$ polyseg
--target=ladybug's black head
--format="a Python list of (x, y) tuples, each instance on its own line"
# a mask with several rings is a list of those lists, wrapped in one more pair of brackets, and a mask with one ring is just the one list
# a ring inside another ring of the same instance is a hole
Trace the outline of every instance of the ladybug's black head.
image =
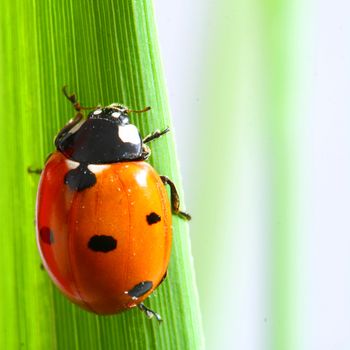
[(97, 108), (89, 114), (87, 119), (82, 119), (77, 122), (69, 124), (60, 132), (55, 141), (57, 149), (63, 153), (68, 158), (81, 163), (94, 164), (112, 163), (124, 161), (137, 160), (142, 159), (142, 139), (136, 126), (129, 123), (128, 110), (126, 107), (118, 104), (113, 104), (103, 108)]
[(129, 124), (128, 108), (122, 105), (118, 104), (112, 104), (104, 108), (99, 108), (93, 111), (88, 115), (88, 119), (103, 119), (108, 120), (119, 125), (125, 125)]

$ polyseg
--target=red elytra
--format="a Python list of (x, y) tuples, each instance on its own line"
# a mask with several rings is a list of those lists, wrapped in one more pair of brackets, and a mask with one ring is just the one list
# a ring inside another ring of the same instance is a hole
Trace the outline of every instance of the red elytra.
[[(114, 314), (136, 305), (149, 296), (161, 281), (166, 272), (170, 256), (172, 234), (170, 205), (165, 188), (160, 178), (153, 168), (145, 162), (126, 162), (104, 165), (95, 165), (96, 184), (90, 188), (79, 192), (71, 189), (63, 181), (69, 169), (70, 162), (60, 152), (55, 152), (49, 159), (42, 174), (37, 198), (37, 238), (44, 265), (54, 282), (71, 301), (90, 311), (100, 314)], [(127, 293), (143, 282), (148, 282), (149, 289), (142, 295), (133, 297)], [(110, 249), (107, 241), (92, 249), (89, 245), (93, 237), (111, 237)]]

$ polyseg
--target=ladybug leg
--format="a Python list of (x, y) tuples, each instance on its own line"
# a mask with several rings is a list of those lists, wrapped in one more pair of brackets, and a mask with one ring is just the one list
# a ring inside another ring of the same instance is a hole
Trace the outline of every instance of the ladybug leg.
[[(42, 173), (43, 169), (41, 168), (35, 168), (35, 169), (30, 166), (27, 168), (27, 172), (30, 174), (38, 174), (40, 175)], [(53, 153), (49, 153), (44, 162), (45, 165)]]
[(146, 160), (150, 157), (151, 153), (151, 151), (149, 147), (147, 145), (143, 144), (142, 147), (142, 152), (141, 156), (142, 160)]
[(64, 95), (72, 104), (74, 109), (78, 112), (79, 112), (82, 110), (86, 110), (95, 109), (99, 107), (100, 106), (92, 107), (85, 107), (81, 106), (77, 99), (76, 95), (75, 93), (69, 94), (67, 90), (67, 85), (64, 85), (62, 89), (62, 91)]
[(30, 174), (36, 174), (40, 175), (42, 173), (42, 169), (38, 168), (35, 169), (29, 166), (27, 169), (27, 172)]
[(141, 303), (137, 305), (140, 310), (145, 313), (148, 318), (151, 319), (153, 317), (155, 317), (156, 318), (158, 322), (162, 322), (162, 319), (160, 315), (151, 309), (147, 307), (142, 303)]
[(171, 130), (169, 128), (168, 126), (167, 128), (161, 131), (159, 130), (157, 130), (152, 133), (148, 135), (143, 139), (143, 143), (147, 143), (153, 140), (158, 138), (167, 133)]
[(60, 149), (60, 144), (63, 138), (71, 129), (82, 121), (84, 117), (83, 113), (80, 111), (85, 110), (95, 109), (99, 107), (100, 106), (92, 107), (85, 107), (81, 106), (77, 99), (76, 95), (74, 93), (70, 94), (67, 91), (67, 85), (63, 86), (62, 91), (64, 95), (72, 104), (77, 113), (74, 118), (69, 121), (60, 131), (56, 137), (55, 140), (55, 144), (56, 148)]
[(145, 137), (142, 142), (142, 153), (141, 158), (142, 160), (146, 160), (150, 157), (151, 153), (151, 151), (149, 147), (145, 144), (155, 139), (160, 137), (170, 131), (169, 127), (165, 129), (161, 131), (159, 130), (157, 130), (150, 134)]
[(171, 199), (172, 209), (174, 213), (182, 218), (182, 219), (187, 220), (191, 220), (191, 218), (190, 214), (186, 213), (187, 212), (180, 211), (179, 206), (180, 208), (180, 202), (178, 193), (175, 184), (166, 176), (160, 176), (161, 180), (163, 181), (164, 185), (169, 185), (170, 187)]

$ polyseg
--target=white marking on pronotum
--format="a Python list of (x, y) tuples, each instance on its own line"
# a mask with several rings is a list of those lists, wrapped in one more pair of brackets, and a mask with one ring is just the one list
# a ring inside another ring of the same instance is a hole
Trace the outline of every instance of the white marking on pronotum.
[(121, 114), (120, 112), (113, 112), (112, 115), (112, 117), (117, 118), (119, 118)]
[(79, 162), (74, 161), (72, 160), (66, 159), (66, 163), (69, 169), (74, 169), (78, 167), (79, 166)]
[(102, 110), (100, 109), (98, 109), (93, 112), (94, 115), (98, 115), (102, 113)]
[(110, 167), (110, 165), (109, 164), (105, 165), (99, 164), (89, 164), (88, 167), (89, 170), (94, 173), (94, 174), (99, 173)]
[(81, 121), (69, 130), (69, 133), (73, 134), (74, 133), (79, 130), (82, 125), (85, 121), (86, 120), (81, 120)]
[(118, 132), (119, 138), (124, 142), (126, 142), (136, 144), (140, 143), (140, 137), (138, 131), (138, 130), (135, 125), (129, 124), (128, 125), (120, 126), (119, 125)]

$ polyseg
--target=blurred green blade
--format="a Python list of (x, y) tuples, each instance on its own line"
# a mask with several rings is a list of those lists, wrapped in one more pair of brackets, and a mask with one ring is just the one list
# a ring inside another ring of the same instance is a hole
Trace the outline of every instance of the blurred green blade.
[[(119, 102), (136, 109), (149, 105), (153, 107), (150, 113), (133, 117), (133, 122), (139, 126), (143, 135), (171, 125), (159, 56), (151, 3), (147, 1), (109, 0), (96, 2), (91, 0), (35, 1), (5, 0), (0, 3), (0, 17), (3, 24), (0, 39), (0, 71), (3, 78), (0, 84), (0, 98), (7, 111), (1, 115), (0, 124), (3, 135), (0, 159), (3, 165), (0, 177), (3, 186), (0, 200), (1, 220), (0, 243), (3, 249), (0, 259), (1, 278), (0, 283), (0, 344), (2, 349), (134, 349), (200, 349), (204, 348), (199, 308), (191, 257), (187, 223), (174, 216), (174, 244), (168, 278), (146, 303), (160, 313), (165, 321), (160, 325), (154, 320), (148, 320), (136, 309), (118, 316), (100, 317), (86, 312), (73, 305), (58, 292), (40, 266), (40, 261), (36, 246), (33, 221), (35, 197), (38, 177), (27, 175), (27, 166), (41, 167), (46, 155), (53, 150), (53, 136), (75, 113), (61, 92), (62, 85), (68, 84), (69, 90), (76, 91), (82, 104), (89, 106)], [(179, 185), (179, 176), (172, 135), (153, 142), (151, 162), (160, 173), (168, 176)]]

